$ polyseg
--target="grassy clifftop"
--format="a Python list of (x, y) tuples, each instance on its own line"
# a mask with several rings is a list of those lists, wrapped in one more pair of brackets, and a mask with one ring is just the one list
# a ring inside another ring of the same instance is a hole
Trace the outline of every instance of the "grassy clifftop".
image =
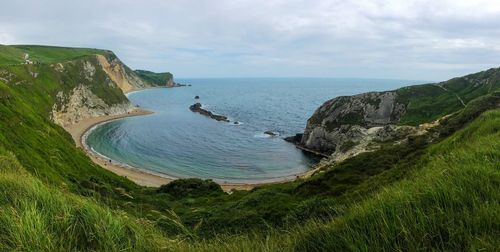
[(0, 65), (16, 64), (25, 63), (24, 57), (25, 53), (29, 54), (29, 59), (35, 62), (42, 63), (51, 63), (64, 61), (73, 59), (84, 56), (99, 54), (107, 56), (114, 55), (111, 51), (95, 49), (85, 48), (54, 47), (54, 46), (25, 45), (11, 45), (13, 46), (0, 45)]
[(172, 74), (168, 72), (162, 73), (157, 73), (149, 71), (143, 70), (135, 70), (134, 72), (142, 78), (147, 81), (153, 85), (158, 86), (166, 86), (169, 81), (173, 81), (173, 76)]
[(478, 97), (482, 96), (500, 89), (500, 68), (493, 68), (488, 70), (452, 79), (448, 81), (433, 84), (419, 85), (402, 88), (397, 90), (398, 96), (398, 101), (407, 105), (405, 114), (400, 120), (399, 124), (415, 125), (432, 121), (463, 108), (465, 104)]

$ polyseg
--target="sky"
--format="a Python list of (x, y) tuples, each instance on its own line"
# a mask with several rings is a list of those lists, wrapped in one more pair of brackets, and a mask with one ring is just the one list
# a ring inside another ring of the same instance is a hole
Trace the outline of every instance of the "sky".
[(39, 44), (110, 49), (116, 53), (120, 59), (133, 69), (145, 69), (159, 72), (170, 71), (177, 77), (339, 77), (408, 79), (437, 81), (500, 66), (500, 0), (435, 0), (431, 1), (395, 0), (358, 0), (354, 1), (320, 0), (136, 0), (111, 1), (97, 0), (74, 1), (60, 0), (2, 0), (0, 11), (0, 44)]

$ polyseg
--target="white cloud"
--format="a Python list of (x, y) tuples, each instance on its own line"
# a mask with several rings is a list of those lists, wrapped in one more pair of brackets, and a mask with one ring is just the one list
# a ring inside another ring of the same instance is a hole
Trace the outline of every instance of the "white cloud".
[(92, 0), (82, 1), (48, 0), (3, 1), (0, 11), (0, 43), (51, 44), (74, 46), (99, 47), (113, 50), (133, 68), (143, 68), (159, 71), (170, 71), (181, 76), (341, 76), (395, 78), (434, 79), (438, 80), (499, 65), (500, 47), (500, 2), (494, 0), (462, 1), (442, 0), (438, 1), (362, 0), (353, 1), (327, 0), (229, 0), (225, 1), (195, 0), (112, 1)]

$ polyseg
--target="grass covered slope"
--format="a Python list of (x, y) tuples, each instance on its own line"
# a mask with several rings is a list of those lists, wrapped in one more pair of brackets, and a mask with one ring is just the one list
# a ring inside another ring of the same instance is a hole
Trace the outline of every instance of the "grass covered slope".
[(481, 250), (492, 251), (500, 247), (500, 194), (499, 190), (500, 186), (500, 109), (485, 113), (471, 124), (444, 141), (428, 149), (425, 157), (428, 161), (423, 167), (404, 180), (386, 188), (372, 197), (352, 207), (344, 216), (335, 219), (324, 227), (313, 229), (296, 244), (298, 250), (325, 250), (334, 251), (357, 250), (388, 251), (409, 251), (434, 249), (460, 251)]
[(423, 123), (431, 122), (441, 117), (457, 111), (463, 108), (470, 101), (482, 96), (500, 89), (500, 68), (493, 68), (488, 70), (456, 78), (440, 83), (411, 86), (401, 88), (395, 91), (398, 95), (397, 101), (406, 105), (406, 112), (398, 123), (401, 125), (417, 125)]
[[(0, 146), (14, 153), (26, 169), (49, 183), (60, 184), (64, 183), (72, 187), (92, 178), (99, 181), (104, 180), (111, 184), (119, 184), (126, 181), (94, 164), (82, 151), (76, 148), (70, 135), (62, 128), (50, 121), (50, 112), (54, 104), (58, 105), (57, 94), (62, 91), (68, 92), (78, 85), (85, 85), (92, 89), (96, 95), (105, 98), (107, 102), (114, 103), (126, 102), (126, 98), (118, 88), (108, 86), (103, 71), (96, 70), (95, 78), (91, 81), (81, 76), (81, 68), (85, 61), (93, 61), (95, 57), (84, 57), (77, 60), (62, 63), (66, 70), (65, 72), (58, 72), (51, 66), (46, 64), (6, 66), (0, 69), (0, 75), (10, 79), (6, 81), (0, 79)], [(1, 75), (2, 70), (7, 70), (9, 74)], [(32, 73), (38, 73), (37, 78), (33, 77)], [(133, 184), (127, 181), (123, 184)], [(77, 183), (70, 183), (73, 179)]]
[(107, 56), (113, 54), (111, 51), (97, 49), (85, 48), (77, 48), (34, 45), (11, 45), (13, 46), (0, 45), (0, 65), (19, 64), (24, 62), (24, 54), (29, 53), (29, 59), (38, 63), (51, 63), (74, 59), (79, 57), (99, 54)]
[(46, 185), (26, 171), (13, 154), (0, 150), (0, 251), (144, 251), (156, 251), (167, 246), (167, 239), (147, 221), (134, 218), (122, 212), (111, 210), (91, 199), (85, 199), (60, 189)]
[(167, 85), (167, 82), (172, 81), (173, 81), (173, 76), (172, 74), (168, 72), (162, 73), (157, 73), (145, 70), (135, 70), (134, 72), (140, 77), (145, 80), (151, 84), (155, 86), (163, 86)]

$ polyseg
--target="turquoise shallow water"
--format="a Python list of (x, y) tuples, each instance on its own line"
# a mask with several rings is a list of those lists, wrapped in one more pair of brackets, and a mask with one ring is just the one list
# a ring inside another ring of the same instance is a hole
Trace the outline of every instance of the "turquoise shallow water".
[[(182, 79), (178, 82), (193, 84), (189, 87), (150, 89), (130, 94), (128, 99), (144, 108), (156, 112), (151, 115), (121, 119), (98, 126), (87, 137), (87, 144), (95, 151), (111, 159), (134, 167), (183, 178), (191, 177), (208, 178), (221, 182), (247, 183), (278, 180), (293, 177), (308, 170), (315, 160), (281, 139), (285, 137), (303, 131), (307, 120), (318, 106), (327, 100), (340, 95), (350, 95), (367, 91), (388, 90), (407, 85), (421, 83), (414, 81), (353, 79), (304, 78), (225, 78), (221, 79)], [(217, 114), (226, 115), (233, 121), (240, 121), (240, 125), (216, 121), (190, 111), (189, 106), (195, 102), (195, 95), (200, 95), (202, 105)], [(263, 132), (269, 130), (278, 132), (280, 137), (267, 137)]]

